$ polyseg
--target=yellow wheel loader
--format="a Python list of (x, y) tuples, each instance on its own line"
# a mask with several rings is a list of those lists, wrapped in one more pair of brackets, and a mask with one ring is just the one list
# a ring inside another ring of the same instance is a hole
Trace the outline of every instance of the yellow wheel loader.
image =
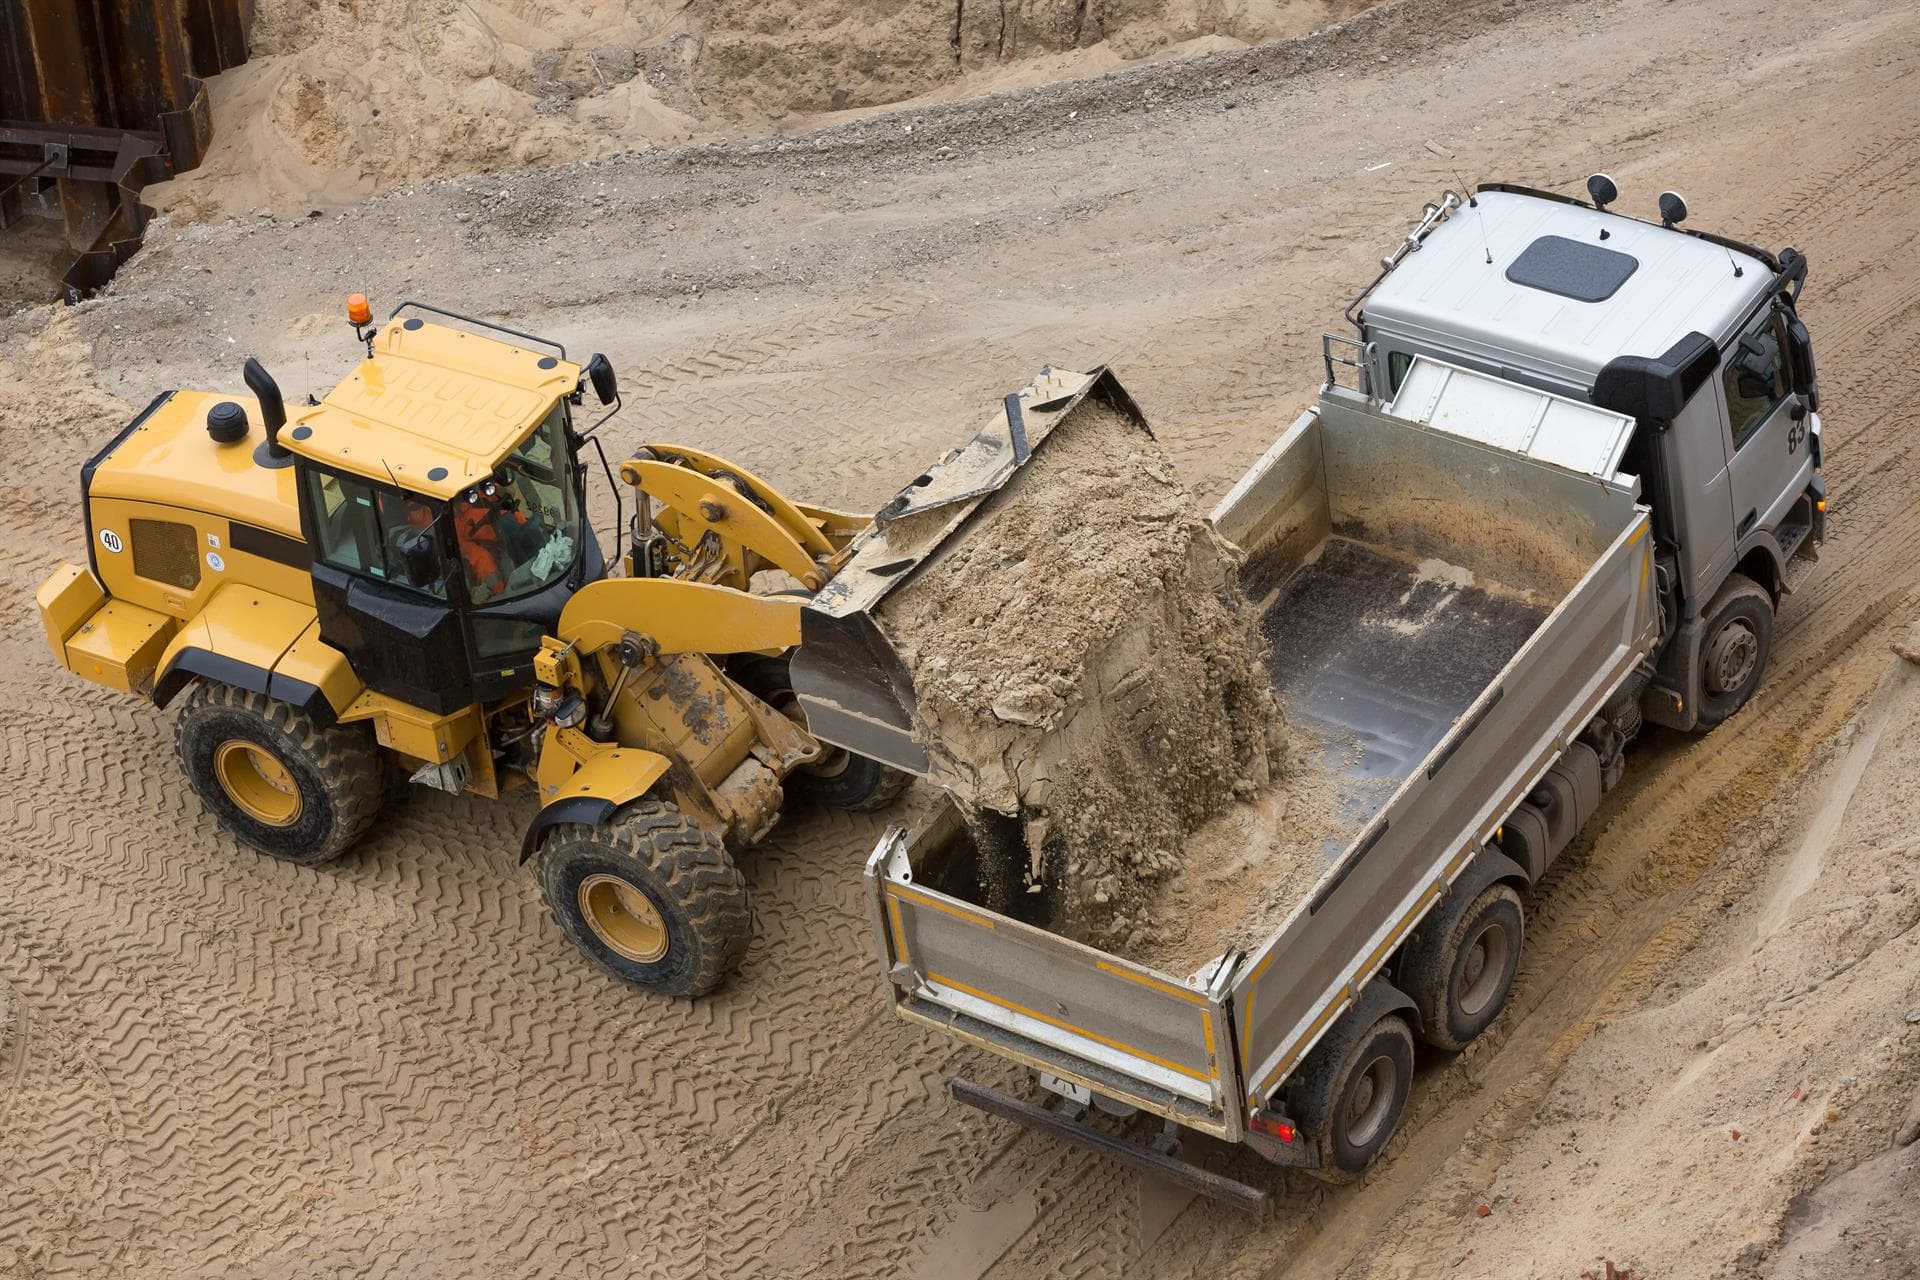
[[(557, 922), (591, 959), (616, 976), (663, 992), (696, 996), (723, 981), (749, 942), (746, 885), (729, 852), (759, 840), (775, 822), (787, 790), (850, 809), (880, 807), (904, 787), (907, 775), (811, 735), (788, 668), (809, 594), (825, 585), (869, 519), (791, 501), (742, 467), (689, 447), (651, 444), (620, 465), (615, 499), (631, 488), (639, 506), (608, 557), (586, 519), (587, 445), (613, 477), (592, 431), (620, 407), (615, 375), (602, 355), (575, 364), (558, 344), (408, 302), (376, 328), (363, 296), (347, 309), (366, 358), (324, 398), (289, 411), (258, 360), (245, 363), (246, 397), (180, 390), (159, 395), (82, 468), (89, 562), (61, 567), (37, 594), (54, 657), (80, 677), (178, 709), (176, 742), (190, 786), (234, 837), (269, 855), (309, 865), (336, 857), (369, 829), (398, 771), (420, 785), (490, 797), (532, 785), (540, 805), (523, 842)], [(800, 586), (757, 595), (754, 578), (773, 570)], [(589, 389), (608, 411), (589, 427), (575, 422)]]

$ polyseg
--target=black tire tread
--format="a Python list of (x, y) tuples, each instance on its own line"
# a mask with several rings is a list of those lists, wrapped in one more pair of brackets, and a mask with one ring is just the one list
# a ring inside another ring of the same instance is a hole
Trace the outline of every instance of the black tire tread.
[(1756, 670), (1744, 695), (1729, 701), (1723, 696), (1717, 699), (1704, 693), (1704, 677), (1695, 731), (1704, 733), (1729, 720), (1745, 706), (1764, 681), (1767, 665), (1771, 657), (1772, 631), (1776, 606), (1772, 595), (1763, 585), (1744, 573), (1735, 572), (1728, 575), (1702, 612), (1706, 622), (1701, 638), (1701, 662), (1716, 630), (1721, 615), (1736, 601), (1743, 598), (1753, 598), (1763, 607), (1767, 620)]
[[(1396, 1025), (1412, 1050), (1414, 1034), (1402, 1013), (1387, 1013), (1365, 1024), (1343, 1017), (1315, 1049), (1289, 1089), (1292, 1114), (1304, 1133), (1318, 1145), (1319, 1167), (1308, 1171), (1316, 1180), (1339, 1186), (1355, 1181), (1362, 1171), (1342, 1168), (1334, 1160), (1330, 1119), (1344, 1092), (1344, 1081), (1354, 1064), (1355, 1052), (1389, 1023)], [(1381, 1144), (1381, 1149), (1391, 1142), (1401, 1117), (1397, 1116)]]
[[(380, 811), (386, 792), (378, 746), (362, 726), (336, 725), (322, 730), (305, 711), (264, 694), (215, 681), (195, 681), (175, 722), (175, 744), (185, 766), (188, 760), (189, 739), (196, 723), (208, 713), (236, 713), (262, 723), (288, 738), (318, 774), (334, 818), (326, 839), (312, 848), (293, 853), (265, 846), (234, 830), (235, 837), (274, 857), (300, 865), (317, 865), (337, 858), (365, 834)], [(214, 796), (225, 797), (218, 778), (198, 774), (187, 765), (189, 785), (211, 809)]]
[[(1470, 926), (1496, 900), (1510, 900), (1521, 918), (1522, 937), (1515, 939), (1516, 956), (1524, 942), (1525, 912), (1517, 891), (1504, 882), (1490, 885), (1456, 911), (1444, 905), (1420, 926), (1402, 954), (1395, 984), (1414, 1002), (1419, 1016), (1418, 1040), (1447, 1052), (1463, 1050), (1472, 1037), (1456, 1036), (1448, 1018), (1448, 989), (1452, 979), (1454, 959)], [(1505, 993), (1485, 1022), (1492, 1023), (1505, 1003)]]
[(718, 835), (692, 820), (669, 801), (647, 798), (624, 807), (610, 822), (600, 825), (558, 824), (548, 832), (540, 847), (539, 881), (550, 912), (576, 946), (603, 971), (629, 982), (636, 978), (605, 961), (597, 950), (598, 940), (577, 916), (575, 902), (555, 902), (547, 870), (548, 859), (564, 846), (591, 843), (610, 856), (630, 861), (660, 885), (684, 913), (694, 944), (694, 963), (668, 983), (646, 985), (665, 994), (693, 997), (713, 991), (737, 968), (751, 940), (752, 923), (745, 879)]

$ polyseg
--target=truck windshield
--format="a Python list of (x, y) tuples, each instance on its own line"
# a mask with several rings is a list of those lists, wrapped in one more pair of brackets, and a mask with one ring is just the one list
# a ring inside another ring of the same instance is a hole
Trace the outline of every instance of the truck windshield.
[(565, 405), (557, 401), (540, 425), (491, 477), (463, 492), (453, 503), (453, 522), (471, 602), (478, 604), (520, 597), (550, 586), (570, 568), (578, 551), (580, 519), (572, 477), (573, 458), (567, 447)]

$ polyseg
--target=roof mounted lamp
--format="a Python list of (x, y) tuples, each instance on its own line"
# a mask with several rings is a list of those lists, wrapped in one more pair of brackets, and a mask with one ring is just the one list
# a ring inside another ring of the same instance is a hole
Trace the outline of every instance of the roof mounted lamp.
[(369, 358), (373, 357), (372, 346), (374, 333), (367, 328), (372, 322), (372, 312), (369, 297), (363, 293), (349, 294), (346, 300), (347, 319), (354, 330), (356, 338), (366, 344)]
[(1586, 181), (1586, 188), (1594, 208), (1604, 212), (1608, 206), (1619, 198), (1619, 189), (1611, 177), (1601, 172), (1595, 172)]
[(1658, 205), (1663, 227), (1670, 228), (1676, 227), (1688, 217), (1688, 206), (1679, 193), (1672, 191), (1665, 191), (1659, 196)]

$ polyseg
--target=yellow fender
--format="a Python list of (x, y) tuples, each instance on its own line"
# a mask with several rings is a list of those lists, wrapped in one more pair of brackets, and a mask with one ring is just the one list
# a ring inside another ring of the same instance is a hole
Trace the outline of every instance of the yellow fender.
[(200, 612), (183, 623), (167, 646), (158, 663), (154, 701), (163, 708), (196, 676), (261, 693), (301, 708), (323, 728), (333, 725), (364, 688), (342, 653), (320, 640), (314, 606), (237, 583), (228, 583), (215, 591)]
[(597, 825), (610, 819), (621, 806), (643, 797), (666, 774), (671, 762), (664, 755), (644, 749), (595, 742), (578, 729), (551, 730), (543, 746), (536, 771), (543, 806), (523, 836), (522, 863), (534, 853), (545, 831), (559, 824)]
[(651, 638), (661, 654), (690, 653), (711, 654), (780, 651), (799, 644), (803, 601), (791, 596), (753, 596), (727, 587), (668, 578), (613, 578), (591, 583), (575, 593), (564, 608), (556, 632), (560, 640), (590, 654), (615, 644), (629, 631)]

